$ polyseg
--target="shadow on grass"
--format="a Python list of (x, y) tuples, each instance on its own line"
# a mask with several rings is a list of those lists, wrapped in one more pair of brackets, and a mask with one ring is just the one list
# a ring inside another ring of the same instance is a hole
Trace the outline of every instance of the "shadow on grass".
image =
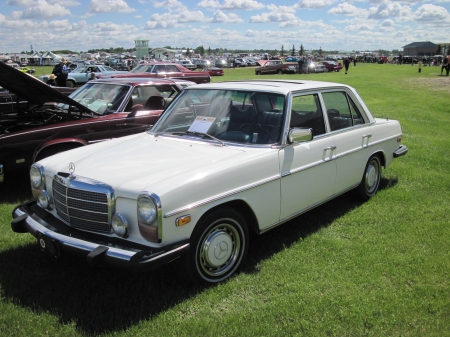
[[(133, 272), (110, 268), (90, 269), (82, 258), (66, 257), (60, 261), (56, 261), (41, 254), (34, 243), (17, 248), (0, 252), (0, 284), (5, 300), (37, 312), (47, 312), (58, 317), (61, 324), (75, 323), (79, 331), (88, 334), (98, 334), (122, 331), (142, 321), (147, 320), (204, 291), (206, 287), (189, 285), (183, 274), (178, 272), (178, 260), (151, 273)], [(249, 257), (243, 269), (243, 273), (256, 273), (259, 262), (269, 258), (286, 247), (330, 224), (337, 218), (363, 204), (348, 193), (330, 202), (292, 220), (270, 231), (269, 235), (253, 236), (251, 240)], [(386, 189), (396, 184), (395, 180), (382, 179), (380, 189)]]
[(4, 182), (0, 184), (0, 203), (20, 203), (32, 199), (32, 196), (28, 172), (24, 171), (22, 171), (15, 173), (6, 175)]

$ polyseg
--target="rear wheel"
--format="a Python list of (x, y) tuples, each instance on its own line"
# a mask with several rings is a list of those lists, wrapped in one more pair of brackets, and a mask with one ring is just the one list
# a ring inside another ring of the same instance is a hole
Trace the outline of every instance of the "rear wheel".
[(278, 71), (277, 69), (277, 74), (280, 75), (284, 74), (283, 73), (281, 69), (279, 69)]
[(208, 283), (213, 284), (221, 282), (229, 278), (239, 270), (247, 254), (249, 242), (248, 235), (248, 229), (244, 219), (236, 210), (229, 208), (223, 208), (205, 215), (196, 226), (192, 234), (190, 250), (186, 255), (186, 265), (190, 276), (194, 283)]
[(377, 155), (373, 155), (369, 160), (365, 168), (365, 170), (359, 186), (355, 190), (359, 198), (365, 201), (369, 200), (373, 195), (375, 195), (378, 190), (381, 178), (381, 165), (379, 157)]

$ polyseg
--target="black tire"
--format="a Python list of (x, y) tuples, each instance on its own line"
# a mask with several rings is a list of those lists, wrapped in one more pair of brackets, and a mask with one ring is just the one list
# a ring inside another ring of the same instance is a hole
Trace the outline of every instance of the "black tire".
[(191, 244), (190, 249), (186, 255), (186, 264), (189, 275), (194, 283), (204, 283), (215, 284), (224, 281), (239, 271), (240, 268), (247, 255), (249, 242), (247, 225), (243, 217), (236, 210), (229, 208), (223, 208), (211, 212), (205, 215), (196, 226), (191, 237)]
[(277, 72), (278, 75), (282, 75), (283, 73), (281, 69), (280, 68)]
[(376, 194), (378, 190), (381, 178), (381, 163), (379, 158), (376, 154), (369, 159), (369, 160), (365, 168), (363, 176), (359, 185), (355, 190), (358, 197), (364, 201), (369, 200), (372, 196)]
[(260, 71), (256, 71), (256, 75), (261, 75), (261, 72)]
[(73, 81), (69, 80), (67, 80), (66, 83), (66, 87), (73, 88), (75, 87), (75, 83)]

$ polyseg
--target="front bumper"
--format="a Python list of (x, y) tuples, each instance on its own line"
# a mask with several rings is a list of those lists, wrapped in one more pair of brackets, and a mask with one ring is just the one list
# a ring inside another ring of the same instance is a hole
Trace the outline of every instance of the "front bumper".
[(89, 265), (95, 266), (100, 265), (109, 265), (138, 270), (153, 270), (183, 255), (189, 248), (189, 239), (165, 246), (156, 248), (134, 243), (123, 239), (106, 237), (102, 235), (89, 233), (71, 228), (39, 207), (34, 200), (16, 207), (12, 213), (14, 219), (11, 223), (12, 230), (17, 233), (29, 233), (37, 238), (40, 249), (53, 257), (58, 258), (65, 254), (70, 255), (80, 255), (85, 257)]

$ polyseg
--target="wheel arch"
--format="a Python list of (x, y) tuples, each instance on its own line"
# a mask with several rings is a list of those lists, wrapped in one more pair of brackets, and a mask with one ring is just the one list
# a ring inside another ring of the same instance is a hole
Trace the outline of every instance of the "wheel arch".
[(379, 158), (381, 165), (385, 170), (386, 168), (386, 155), (384, 151), (380, 149), (373, 152), (368, 156), (367, 161), (371, 158), (371, 157), (376, 156)]
[(52, 155), (58, 153), (77, 148), (83, 146), (88, 145), (88, 143), (82, 140), (76, 139), (68, 140), (61, 142), (48, 142), (37, 148), (33, 155), (32, 161), (33, 163), (47, 157)]
[(213, 212), (218, 209), (223, 208), (230, 208), (236, 210), (244, 219), (249, 229), (250, 230), (255, 233), (259, 233), (258, 222), (255, 214), (253, 210), (245, 201), (241, 200), (231, 200), (226, 202), (216, 205), (208, 210), (201, 216), (199, 221), (208, 214)]

